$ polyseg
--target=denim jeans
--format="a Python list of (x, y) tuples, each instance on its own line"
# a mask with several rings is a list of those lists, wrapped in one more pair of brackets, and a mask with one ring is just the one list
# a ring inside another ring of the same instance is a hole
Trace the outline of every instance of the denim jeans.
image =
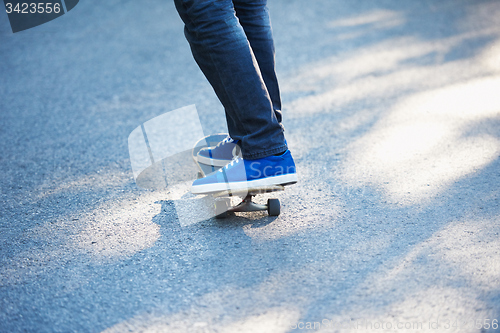
[(284, 152), (287, 148), (283, 132), (280, 94), (275, 69), (275, 52), (267, 4), (267, 0), (174, 0), (178, 12), (185, 25), (185, 35), (190, 45), (193, 57), (208, 80), (225, 109), (228, 130), (231, 137), (236, 140), (240, 140), (242, 154), (245, 159), (256, 159)]

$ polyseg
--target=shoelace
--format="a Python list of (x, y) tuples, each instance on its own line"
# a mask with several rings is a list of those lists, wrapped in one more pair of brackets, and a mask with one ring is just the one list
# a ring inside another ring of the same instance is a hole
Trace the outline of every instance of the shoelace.
[(227, 137), (217, 144), (215, 148), (219, 148), (217, 147), (227, 144), (225, 143), (230, 143), (235, 141), (230, 137), (229, 136)]
[(239, 157), (238, 157), (236, 158), (235, 158), (229, 163), (224, 167), (219, 169), (218, 171), (221, 172), (223, 172), (223, 169), (228, 169), (229, 167), (234, 165), (235, 164), (239, 163), (240, 160), (243, 160)]

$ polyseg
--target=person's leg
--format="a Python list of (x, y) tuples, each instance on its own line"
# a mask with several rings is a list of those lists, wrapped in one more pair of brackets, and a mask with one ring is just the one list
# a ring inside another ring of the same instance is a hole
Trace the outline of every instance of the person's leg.
[(240, 141), (242, 154), (245, 159), (256, 159), (281, 153), (287, 150), (282, 128), (278, 120), (267, 88), (258, 63), (244, 30), (235, 14), (235, 9), (231, 0), (174, 0), (178, 11), (185, 24), (185, 35), (190, 45), (194, 58), (213, 87), (225, 109), (229, 133), (232, 138)]
[(237, 16), (250, 44), (259, 66), (262, 76), (271, 99), (277, 120), (281, 124), (282, 119), (281, 108), (281, 100), (279, 87), (275, 69), (275, 49), (269, 13), (267, 6), (267, 0), (233, 0), (233, 2)]

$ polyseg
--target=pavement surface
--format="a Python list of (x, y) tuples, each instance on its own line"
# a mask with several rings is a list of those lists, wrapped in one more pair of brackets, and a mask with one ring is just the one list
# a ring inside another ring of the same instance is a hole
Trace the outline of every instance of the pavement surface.
[(171, 1), (82, 0), (71, 12), (49, 23), (13, 35), (4, 11), (0, 12), (0, 215), (0, 332), (359, 332), (367, 331), (500, 332), (500, 18), (500, 1), (429, 0), (419, 1), (381, 0), (272, 0), (270, 6), (277, 51), (277, 69), (282, 89), (287, 140), (297, 164), (300, 182), (278, 195), (282, 202), (282, 213), (278, 218), (256, 213), (181, 225), (175, 206), (178, 189), (144, 190), (135, 185), (127, 147), (128, 134), (143, 122), (186, 105), (196, 104), (205, 134), (225, 131), (224, 111), (191, 56), (182, 25)]

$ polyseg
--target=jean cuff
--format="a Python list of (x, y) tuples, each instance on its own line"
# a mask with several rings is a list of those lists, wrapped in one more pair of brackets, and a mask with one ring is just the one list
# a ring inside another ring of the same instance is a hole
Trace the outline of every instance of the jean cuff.
[(248, 160), (252, 160), (266, 157), (271, 156), (277, 154), (283, 153), (288, 150), (288, 149), (287, 145), (283, 145), (276, 148), (271, 149), (259, 152), (254, 152), (250, 154), (243, 154), (243, 158)]

